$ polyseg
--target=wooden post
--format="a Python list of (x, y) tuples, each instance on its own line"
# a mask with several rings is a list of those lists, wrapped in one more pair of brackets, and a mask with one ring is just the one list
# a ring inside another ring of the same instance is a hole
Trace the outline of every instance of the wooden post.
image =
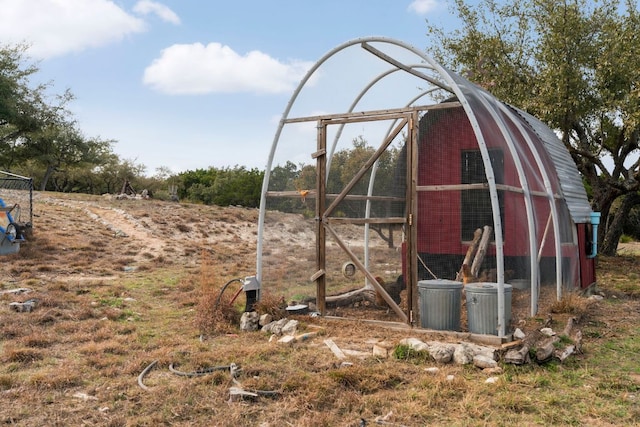
[[(319, 120), (317, 126), (317, 154), (316, 183), (316, 207), (315, 211), (317, 251), (317, 271), (326, 271), (326, 232), (322, 221), (325, 211), (326, 193), (326, 126), (322, 120)], [(326, 313), (326, 304), (325, 300), (326, 294), (326, 274), (321, 274), (316, 280), (317, 295), (316, 300), (318, 311), (324, 316)]]
[[(473, 239), (467, 251), (464, 259), (462, 265), (463, 266), (466, 264), (468, 267), (471, 263), (471, 261), (475, 254), (478, 248), (480, 240), (482, 236), (482, 229), (479, 228), (475, 230)], [(461, 267), (456, 276), (456, 281), (461, 281), (463, 278), (463, 268)]]
[(409, 324), (414, 324), (416, 320), (414, 317), (419, 313), (417, 296), (418, 268), (417, 229), (419, 220), (418, 215), (417, 185), (418, 179), (418, 128), (419, 120), (417, 110), (408, 119), (409, 137), (407, 143), (407, 175), (406, 204), (408, 217), (406, 223), (408, 228), (407, 233), (408, 240), (407, 243), (407, 271), (408, 275), (405, 279), (407, 292), (408, 310), (407, 316)]
[(479, 271), (482, 263), (486, 254), (487, 249), (490, 242), (491, 234), (493, 230), (491, 226), (485, 224), (483, 231), (482, 237), (479, 244), (477, 252), (471, 267), (471, 271), (472, 275), (476, 277), (479, 276)]

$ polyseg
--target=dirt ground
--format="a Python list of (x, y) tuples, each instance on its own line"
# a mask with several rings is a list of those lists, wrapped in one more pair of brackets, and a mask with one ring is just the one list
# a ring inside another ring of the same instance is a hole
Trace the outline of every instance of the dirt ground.
[[(232, 333), (208, 337), (200, 335), (195, 324), (203, 282), (218, 288), (228, 280), (254, 274), (258, 210), (239, 207), (218, 207), (145, 200), (118, 200), (112, 196), (65, 195), (47, 192), (34, 194), (33, 235), (17, 254), (0, 258), (0, 292), (25, 287), (35, 292), (27, 295), (4, 293), (0, 295), (0, 423), (11, 425), (265, 425), (365, 425), (357, 419), (381, 420), (388, 425), (489, 425), (514, 423), (524, 425), (615, 425), (595, 409), (566, 409), (564, 404), (550, 412), (516, 399), (508, 386), (488, 393), (483, 389), (472, 395), (469, 383), (485, 381), (476, 372), (451, 367), (443, 372), (462, 378), (451, 383), (444, 373), (428, 402), (422, 401), (426, 384), (433, 383), (423, 368), (373, 360), (354, 367), (352, 377), (340, 370), (321, 340), (288, 350), (267, 347), (267, 337)], [(635, 331), (640, 320), (638, 257), (603, 261), (598, 273), (604, 297), (617, 303), (605, 306), (594, 304), (580, 323), (587, 348), (629, 330)], [(146, 393), (135, 384), (138, 374), (155, 358), (165, 370), (173, 360), (197, 368), (228, 355), (255, 365), (263, 363), (262, 371), (249, 372), (247, 382), (277, 382), (286, 399), (233, 408), (227, 401), (227, 378), (221, 375), (182, 386), (161, 370), (150, 373), (146, 381), (159, 393)], [(311, 331), (314, 324), (339, 345), (370, 352), (372, 339), (396, 342), (413, 332), (381, 329), (364, 323), (344, 324), (306, 317), (300, 319)], [(640, 385), (640, 371), (616, 398), (602, 391), (589, 367), (585, 377), (588, 384), (576, 391), (598, 402), (620, 399), (616, 419), (625, 425), (640, 414), (637, 404), (626, 400)], [(524, 330), (533, 330), (552, 317), (558, 329), (572, 313), (542, 312), (533, 318), (518, 314), (515, 319)], [(8, 308), (11, 301), (22, 301), (35, 296), (40, 300), (34, 313), (16, 313)], [(0, 193), (5, 202), (27, 205), (23, 194)], [(519, 380), (520, 390), (546, 389), (526, 378)], [(620, 247), (624, 253), (640, 250), (636, 243)], [(599, 385), (611, 380), (607, 369)], [(373, 310), (383, 319), (387, 312), (377, 308)], [(491, 406), (504, 398), (503, 408)], [(636, 355), (629, 355), (624, 362), (632, 363)], [(458, 418), (456, 411), (468, 414)]]

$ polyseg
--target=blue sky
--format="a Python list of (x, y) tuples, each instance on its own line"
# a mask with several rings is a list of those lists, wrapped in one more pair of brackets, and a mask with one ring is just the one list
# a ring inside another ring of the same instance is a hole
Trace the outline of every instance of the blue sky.
[(384, 36), (400, 40), (422, 50), (426, 48), (426, 20), (449, 29), (456, 25), (445, 0), (258, 0), (232, 1), (206, 0), (0, 0), (0, 39), (5, 43), (30, 43), (29, 55), (39, 66), (38, 80), (53, 82), (54, 91), (59, 93), (69, 88), (76, 98), (71, 107), (86, 136), (115, 140), (114, 151), (123, 158), (146, 166), (148, 175), (153, 175), (158, 167), (167, 166), (175, 173), (198, 168), (243, 166), (263, 169), (281, 115), (294, 89), (308, 68), (331, 49), (351, 39), (368, 36)]

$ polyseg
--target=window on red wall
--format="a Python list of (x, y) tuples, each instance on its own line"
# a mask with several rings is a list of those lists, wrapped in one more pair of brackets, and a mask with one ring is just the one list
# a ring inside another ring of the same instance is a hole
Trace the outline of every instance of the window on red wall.
[[(493, 217), (489, 189), (467, 189), (461, 191), (461, 241), (472, 241), (474, 231), (487, 225), (493, 227)], [(463, 150), (461, 154), (461, 184), (488, 183), (480, 150)], [(504, 184), (504, 157), (501, 149), (489, 149), (489, 155), (495, 178), (497, 184)], [(498, 190), (498, 195), (501, 218), (504, 218), (504, 190)]]

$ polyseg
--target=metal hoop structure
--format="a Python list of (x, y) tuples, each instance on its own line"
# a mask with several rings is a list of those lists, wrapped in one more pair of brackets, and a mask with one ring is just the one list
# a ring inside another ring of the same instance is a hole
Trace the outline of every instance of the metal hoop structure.
[[(477, 189), (486, 191), (491, 212), (493, 235), (489, 249), (492, 255), (497, 291), (497, 336), (505, 336), (508, 332), (509, 301), (505, 300), (505, 262), (522, 267), (529, 283), (531, 316), (537, 312), (541, 278), (555, 281), (557, 298), (561, 298), (564, 287), (589, 285), (580, 276), (582, 258), (576, 236), (576, 225), (590, 223), (591, 210), (576, 167), (566, 149), (551, 130), (529, 114), (501, 102), (484, 89), (439, 64), (420, 50), (401, 41), (383, 37), (366, 37), (348, 41), (330, 50), (311, 67), (295, 89), (282, 114), (269, 151), (262, 188), (258, 223), (256, 275), (259, 282), (264, 283), (265, 222), (271, 190), (269, 185), (278, 152), (287, 160), (286, 147), (296, 147), (296, 142), (283, 141), (283, 129), (303, 123), (317, 123), (318, 146), (307, 150), (310, 160), (322, 158), (323, 185), (318, 186), (317, 203), (328, 196), (325, 189), (337, 147), (344, 136), (344, 125), (370, 117), (391, 117), (388, 128), (379, 133), (380, 141), (388, 145), (401, 120), (414, 113), (428, 116), (427, 110), (444, 106), (443, 101), (452, 100), (463, 113), (483, 168), (483, 184), (456, 183), (436, 184), (419, 177), (417, 170), (429, 170), (414, 164), (416, 181), (410, 184), (406, 204), (412, 196), (418, 205), (437, 192), (456, 192)], [(299, 100), (304, 93), (324, 81), (328, 74), (323, 69), (335, 70), (339, 58), (348, 58), (353, 51), (358, 59), (345, 61), (344, 79), (357, 74), (361, 65), (364, 76), (357, 85), (348, 85), (351, 98), (340, 90), (320, 92), (323, 96), (332, 93), (343, 101), (328, 114), (312, 114), (328, 108), (312, 101), (304, 104)], [(365, 274), (365, 287), (384, 293), (371, 278), (369, 240), (378, 159), (374, 159), (367, 165), (368, 181), (363, 213), (357, 222), (364, 225), (364, 253), (362, 263), (356, 262)], [(420, 163), (439, 157), (426, 153), (423, 119), (409, 120), (405, 142), (415, 132), (415, 149)], [(316, 210), (317, 240), (324, 239), (323, 225), (333, 234), (331, 224), (339, 220), (322, 209)], [(405, 227), (417, 227), (420, 235), (427, 234), (419, 228), (429, 223), (425, 212), (416, 210), (418, 226), (410, 212), (406, 212)], [(402, 319), (412, 324), (417, 298), (413, 291), (407, 315), (389, 303)], [(324, 254), (319, 254), (314, 280), (324, 280)], [(325, 145), (326, 124), (338, 124), (332, 142)], [(494, 151), (500, 149), (503, 163), (497, 164)], [(417, 256), (424, 252), (434, 257), (433, 250), (417, 251)], [(299, 103), (303, 105), (297, 115), (292, 114)], [(415, 288), (414, 279), (404, 277)], [(515, 245), (513, 239), (527, 240)], [(431, 104), (416, 104), (429, 99)], [(455, 259), (443, 250), (442, 255)], [(316, 246), (321, 253), (323, 243)], [(452, 159), (452, 171), (457, 167)]]

